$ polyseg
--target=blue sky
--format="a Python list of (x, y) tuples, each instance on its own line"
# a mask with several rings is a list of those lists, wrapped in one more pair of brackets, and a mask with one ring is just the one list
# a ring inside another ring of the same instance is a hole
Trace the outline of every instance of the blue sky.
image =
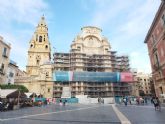
[(151, 71), (150, 63), (148, 53), (147, 46), (144, 42), (145, 37), (150, 26), (161, 2), (161, 0), (0, 0), (0, 35), (4, 37), (5, 41), (11, 43), (12, 50), (11, 48), (10, 58), (16, 62), (20, 68), (25, 70), (27, 62), (27, 53), (29, 45), (29, 42), (42, 15), (44, 14), (48, 25), (49, 31), (49, 36), (52, 47), (56, 47), (51, 51), (65, 52), (69, 52), (71, 43), (76, 35), (81, 32), (81, 27), (88, 26), (97, 26), (103, 30), (102, 34), (109, 39), (112, 49), (118, 52), (118, 55), (128, 55), (130, 59), (131, 68), (135, 68), (146, 73), (150, 73)]

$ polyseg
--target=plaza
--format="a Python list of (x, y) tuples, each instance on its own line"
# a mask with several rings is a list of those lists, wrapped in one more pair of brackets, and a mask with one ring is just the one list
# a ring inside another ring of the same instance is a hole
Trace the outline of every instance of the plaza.
[(1, 21), (0, 22), (0, 117), (0, 124), (165, 124), (165, 0), (136, 0), (132, 1), (128, 0), (82, 0), (78, 1), (54, 0), (47, 1), (41, 0), (36, 1), (32, 0), (25, 1), (17, 0), (0, 0), (1, 7), (0, 12)]
[[(36, 124), (57, 124), (55, 123), (62, 124), (114, 124), (163, 124), (165, 123), (165, 119), (164, 117), (165, 113), (165, 109), (163, 106), (161, 112), (159, 111), (155, 111), (153, 106), (151, 105), (138, 106), (136, 105), (127, 105), (129, 106), (110, 104), (68, 104), (65, 106), (61, 106), (58, 104), (53, 104), (49, 105), (40, 107), (33, 107), (16, 110), (12, 111), (2, 112), (0, 114), (0, 124), (27, 124), (31, 123)], [(147, 115), (148, 117), (145, 116)]]

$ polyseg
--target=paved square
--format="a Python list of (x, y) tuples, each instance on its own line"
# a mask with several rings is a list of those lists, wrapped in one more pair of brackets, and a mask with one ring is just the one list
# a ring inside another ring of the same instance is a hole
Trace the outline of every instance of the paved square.
[(63, 106), (57, 105), (49, 105), (41, 107), (38, 107), (26, 108), (18, 110), (5, 112), (0, 113), (0, 119), (1, 117), (0, 124), (57, 124), (55, 123), (62, 124), (106, 124), (104, 123), (111, 124), (120, 124), (120, 121), (113, 110), (112, 106), (110, 105), (99, 105), (97, 104), (89, 105), (74, 104), (70, 105)]

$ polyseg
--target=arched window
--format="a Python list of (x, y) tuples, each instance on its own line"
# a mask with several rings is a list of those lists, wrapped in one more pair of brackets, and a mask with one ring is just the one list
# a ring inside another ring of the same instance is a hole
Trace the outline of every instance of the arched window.
[(39, 42), (42, 42), (42, 36), (39, 36)]
[(48, 49), (48, 45), (46, 45), (45, 48)]

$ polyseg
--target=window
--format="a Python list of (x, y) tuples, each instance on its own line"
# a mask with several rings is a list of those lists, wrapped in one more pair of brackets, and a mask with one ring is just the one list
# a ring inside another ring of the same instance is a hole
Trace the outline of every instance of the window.
[(163, 94), (163, 88), (161, 87), (159, 87), (160, 94)]
[(3, 56), (7, 56), (7, 48), (4, 48), (3, 51)]
[(42, 42), (42, 36), (39, 36), (39, 42)]
[(32, 43), (30, 47), (31, 47), (32, 49), (33, 45)]
[(49, 72), (46, 72), (46, 77), (50, 76), (49, 75)]
[(50, 92), (50, 88), (48, 88), (48, 92)]
[(45, 48), (48, 49), (48, 45), (46, 45)]
[(80, 45), (79, 47), (78, 45), (77, 50), (80, 51), (81, 49)]
[(159, 68), (159, 61), (157, 53), (154, 55), (154, 62), (157, 68), (158, 66)]
[(165, 26), (165, 14), (164, 16), (163, 14), (162, 19), (163, 26)]
[(155, 38), (154, 34), (153, 36), (152, 34), (152, 44), (154, 45), (156, 41)]
[(37, 66), (38, 64), (39, 66), (40, 60), (37, 60), (36, 64), (37, 62)]
[(10, 72), (9, 75), (9, 77), (13, 77), (14, 75), (14, 73)]
[(4, 69), (4, 64), (2, 63), (0, 70), (2, 73)]

